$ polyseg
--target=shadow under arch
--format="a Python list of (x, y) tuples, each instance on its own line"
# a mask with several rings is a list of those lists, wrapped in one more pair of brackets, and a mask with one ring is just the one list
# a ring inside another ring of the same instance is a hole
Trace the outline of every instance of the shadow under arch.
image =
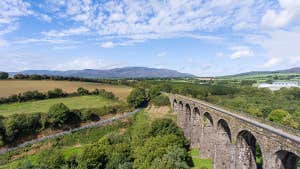
[(230, 142), (232, 142), (232, 137), (230, 128), (227, 122), (228, 121), (223, 120), (225, 119), (220, 119), (217, 124), (217, 130), (218, 132), (221, 131), (225, 133), (226, 133), (227, 136)]
[(178, 106), (179, 112), (182, 113), (183, 111), (183, 105), (182, 101), (179, 101)]
[(173, 102), (173, 110), (174, 112), (178, 112), (178, 104), (176, 99), (174, 99)]
[(213, 126), (214, 122), (212, 116), (211, 117), (210, 113), (206, 112), (204, 114), (204, 125), (207, 126), (208, 125)]
[(281, 150), (276, 152), (277, 159), (281, 160), (279, 165), (280, 169), (297, 169), (298, 166), (300, 169), (300, 162), (299, 164), (300, 158), (300, 157), (293, 153), (285, 150)]
[(200, 118), (201, 116), (200, 111), (198, 107), (196, 107), (193, 109), (193, 113), (194, 121), (195, 123), (199, 123), (200, 122)]
[(185, 106), (185, 110), (186, 120), (187, 122), (191, 121), (191, 108), (189, 104), (186, 104)]
[(260, 147), (255, 136), (249, 131), (247, 130), (241, 130), (237, 136), (236, 145), (236, 168), (244, 169), (262, 169), (263, 163), (263, 159)]

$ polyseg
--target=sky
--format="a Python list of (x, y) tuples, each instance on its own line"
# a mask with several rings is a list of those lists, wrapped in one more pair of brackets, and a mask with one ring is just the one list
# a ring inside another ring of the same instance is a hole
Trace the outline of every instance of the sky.
[(110, 0), (0, 0), (0, 71), (18, 71), (30, 69), (66, 70), (75, 69), (106, 69), (131, 66), (139, 66), (174, 69), (183, 72), (190, 73), (200, 76), (212, 76), (233, 74), (255, 70), (276, 70), (300, 66), (300, 0)]

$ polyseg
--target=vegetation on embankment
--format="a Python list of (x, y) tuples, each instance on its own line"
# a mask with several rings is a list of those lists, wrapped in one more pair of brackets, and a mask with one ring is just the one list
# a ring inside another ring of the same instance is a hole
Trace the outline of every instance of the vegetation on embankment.
[[(30, 155), (30, 149), (27, 150), (28, 156), (25, 150), (2, 156), (3, 161), (7, 163), (3, 168), (18, 168), (26, 166), (33, 168), (46, 166), (49, 168), (105, 168), (109, 169), (118, 168), (136, 168), (145, 169), (152, 168), (179, 169), (190, 168), (193, 164), (187, 149), (185, 148), (186, 142), (182, 132), (172, 120), (168, 119), (160, 119), (149, 122), (148, 115), (144, 112), (140, 112), (133, 119), (116, 126), (115, 125), (103, 127), (100, 129), (92, 129), (95, 133), (89, 133), (85, 131), (80, 131), (68, 136), (64, 136), (59, 139), (51, 140), (53, 144), (49, 144), (50, 140), (38, 146), (41, 150), (37, 148), (34, 155)], [(106, 130), (100, 133), (96, 133), (106, 128), (110, 128), (110, 130)], [(84, 138), (87, 142), (81, 140)], [(94, 139), (97, 138), (98, 142)]]

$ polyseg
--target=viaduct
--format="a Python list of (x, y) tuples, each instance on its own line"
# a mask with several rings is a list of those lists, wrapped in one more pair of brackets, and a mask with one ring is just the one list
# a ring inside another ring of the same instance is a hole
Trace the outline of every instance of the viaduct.
[[(213, 159), (213, 169), (292, 169), (297, 169), (297, 164), (300, 159), (300, 132), (297, 130), (287, 129), (283, 127), (270, 124), (272, 123), (263, 122), (258, 119), (238, 113), (233, 113), (202, 101), (175, 94), (169, 94), (169, 98), (172, 106), (173, 112), (177, 114), (177, 123), (183, 130), (185, 135), (190, 141), (191, 147), (200, 149), (201, 158), (209, 158)], [(258, 160), (257, 156), (262, 156), (262, 159)], [(260, 151), (257, 150), (259, 146)]]

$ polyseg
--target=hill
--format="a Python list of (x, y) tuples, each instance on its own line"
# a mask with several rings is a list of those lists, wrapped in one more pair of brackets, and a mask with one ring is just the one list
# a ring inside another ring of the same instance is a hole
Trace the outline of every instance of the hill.
[(245, 76), (263, 75), (271, 74), (269, 75), (276, 74), (297, 74), (299, 73), (300, 75), (300, 67), (295, 67), (293, 68), (281, 70), (269, 71), (254, 71), (248, 72), (232, 75), (226, 76), (229, 77)]
[(21, 73), (22, 74), (29, 74), (27, 75), (34, 74), (44, 75), (65, 76), (81, 77), (86, 78), (145, 78), (172, 77), (194, 77), (194, 75), (185, 73), (182, 73), (174, 70), (166, 69), (161, 69), (142, 67), (126, 67), (122, 68), (119, 68), (104, 70), (89, 69), (79, 70), (56, 71), (48, 70), (27, 70), (19, 72), (10, 72), (10, 76)]

